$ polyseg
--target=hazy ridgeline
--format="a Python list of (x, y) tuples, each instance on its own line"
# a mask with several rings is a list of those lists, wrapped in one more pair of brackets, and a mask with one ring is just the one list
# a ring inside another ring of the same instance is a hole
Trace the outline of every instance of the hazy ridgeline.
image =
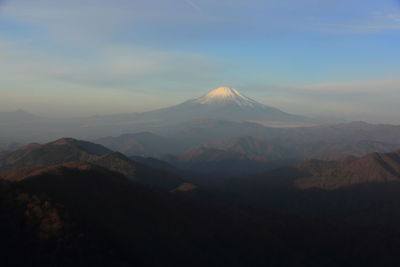
[(261, 104), (243, 95), (235, 89), (222, 87), (203, 96), (165, 109), (142, 113), (60, 120), (40, 117), (21, 111), (0, 114), (2, 141), (0, 148), (0, 208), (2, 265), (9, 266), (251, 266), (397, 266), (400, 262), (398, 251), (400, 244), (400, 197), (400, 126), (360, 122), (344, 123), (330, 123), (291, 114)]

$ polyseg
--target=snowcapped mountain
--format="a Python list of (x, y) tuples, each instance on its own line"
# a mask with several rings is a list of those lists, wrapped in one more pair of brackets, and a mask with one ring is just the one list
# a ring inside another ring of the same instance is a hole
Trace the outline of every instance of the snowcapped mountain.
[(262, 104), (244, 95), (234, 88), (224, 87), (219, 87), (198, 98), (190, 100), (175, 106), (139, 114), (142, 120), (150, 120), (155, 121), (157, 120), (165, 122), (187, 121), (199, 119), (221, 119), (237, 121), (277, 121), (292, 122), (307, 121), (307, 118), (286, 113), (276, 108)]
[(193, 103), (213, 105), (236, 105), (244, 107), (252, 107), (263, 106), (263, 105), (248, 97), (241, 94), (240, 92), (233, 88), (225, 87), (221, 87), (213, 90), (199, 98), (189, 101)]
[[(128, 133), (147, 132), (160, 133), (173, 132), (191, 129), (199, 136), (205, 135), (200, 126), (206, 121), (256, 122), (265, 125), (286, 125), (291, 126), (309, 123), (310, 119), (300, 116), (289, 114), (278, 109), (258, 102), (246, 96), (234, 88), (224, 87), (219, 87), (197, 98), (189, 100), (177, 105), (147, 112), (137, 113), (118, 114), (80, 118), (53, 119), (37, 117), (22, 111), (6, 113), (0, 113), (0, 142), (6, 143), (17, 140), (22, 143), (33, 140), (44, 142), (66, 136), (71, 136), (84, 139), (100, 138), (106, 136), (118, 136)], [(214, 127), (214, 133), (227, 133), (227, 127)], [(189, 128), (182, 126), (188, 124), (193, 125)], [(208, 128), (213, 127), (206, 123)]]

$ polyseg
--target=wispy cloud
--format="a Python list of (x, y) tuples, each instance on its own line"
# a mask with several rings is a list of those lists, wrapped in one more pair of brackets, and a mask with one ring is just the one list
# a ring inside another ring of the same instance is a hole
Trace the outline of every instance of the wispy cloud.
[(133, 112), (166, 106), (183, 101), (219, 84), (217, 74), (228, 66), (204, 55), (189, 53), (159, 51), (142, 47), (115, 45), (94, 49), (82, 59), (72, 58), (66, 58), (62, 55), (40, 51), (28, 51), (18, 46), (3, 47), (0, 51), (0, 109), (12, 110), (18, 107), (41, 112), (47, 112), (51, 109), (53, 114), (61, 115), (98, 114), (121, 112)]
[(77, 83), (95, 87), (131, 88), (133, 90), (148, 86), (156, 77), (158, 86), (164, 82), (167, 87), (169, 81), (179, 79), (183, 82), (188, 79), (200, 81), (209, 79), (211, 82), (214, 78), (212, 72), (218, 72), (218, 68), (226, 68), (226, 64), (219, 63), (205, 55), (190, 53), (170, 52), (160, 51), (129, 45), (112, 45), (95, 48), (82, 59), (70, 58), (43, 51), (26, 51), (20, 47), (9, 46), (0, 51), (0, 74), (1, 80), (17, 83), (23, 81), (29, 82), (51, 81), (57, 80), (66, 83)]
[[(7, 19), (19, 23), (37, 26), (60, 42), (71, 41), (80, 43), (103, 40), (112, 40), (124, 33), (136, 40), (163, 38), (168, 35), (173, 37), (178, 41), (185, 38), (189, 33), (193, 33), (190, 37), (194, 39), (200, 39), (210, 35), (214, 37), (222, 36), (226, 39), (237, 38), (238, 34), (253, 34), (253, 39), (272, 32), (312, 32), (367, 33), (390, 29), (400, 29), (399, 22), (399, 14), (395, 12), (397, 9), (382, 8), (379, 12), (373, 11), (380, 5), (371, 5), (369, 9), (358, 8), (364, 5), (360, 0), (343, 1), (345, 0), (329, 1), (305, 0), (298, 1), (286, 0), (254, 1), (236, 0), (226, 1), (204, 0), (200, 2), (195, 0), (170, 0), (127, 1), (81, 0), (58, 1), (44, 0), (39, 1), (21, 0), (5, 1), (1, 8), (2, 16)], [(201, 12), (187, 12), (188, 7)]]

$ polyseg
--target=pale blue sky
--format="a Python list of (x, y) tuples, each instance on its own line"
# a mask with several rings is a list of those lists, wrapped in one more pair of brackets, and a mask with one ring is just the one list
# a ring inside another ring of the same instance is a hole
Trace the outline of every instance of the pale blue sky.
[(393, 0), (214, 0), (38, 0), (0, 0), (0, 111), (22, 108), (36, 113), (60, 116), (101, 114), (139, 111), (171, 105), (200, 95), (222, 85), (235, 87), (248, 96), (290, 112), (315, 115), (330, 115), (347, 118), (400, 123), (399, 113), (400, 91), (400, 2)]

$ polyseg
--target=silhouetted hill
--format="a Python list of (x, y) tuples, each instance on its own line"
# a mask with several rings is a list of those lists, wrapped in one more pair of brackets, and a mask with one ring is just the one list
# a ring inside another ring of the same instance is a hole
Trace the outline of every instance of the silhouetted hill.
[(286, 187), (293, 190), (301, 190), (313, 188), (317, 188), (325, 190), (333, 190), (359, 184), (365, 184), (378, 183), (389, 184), (392, 182), (400, 182), (400, 150), (388, 153), (371, 153), (365, 156), (357, 158), (355, 157), (348, 157), (333, 161), (328, 161), (313, 159), (294, 166), (286, 167), (274, 170), (249, 180), (242, 179), (237, 183), (248, 183), (251, 187), (253, 182), (255, 187), (262, 185), (265, 188), (275, 186)]
[[(91, 230), (91, 226), (83, 224), (74, 219), (68, 209), (50, 199), (35, 193), (31, 194), (21, 188), (18, 183), (11, 183), (0, 179), (0, 253), (2, 266), (94, 266), (127, 266), (119, 250), (110, 244), (111, 240), (105, 236)], [(37, 174), (28, 177), (38, 177), (46, 172), (31, 170)], [(24, 179), (15, 172), (12, 179), (19, 180)], [(59, 169), (56, 174), (51, 174), (57, 176), (62, 174)], [(47, 170), (48, 174), (53, 171)]]
[(155, 186), (159, 186), (171, 190), (183, 183), (183, 180), (179, 178), (176, 174), (159, 168), (156, 169), (134, 161), (119, 153), (115, 153), (100, 145), (84, 141), (77, 140), (69, 138), (65, 138), (42, 145), (38, 144), (32, 144), (24, 146), (12, 152), (5, 154), (3, 158), (0, 158), (0, 173), (27, 167), (45, 166), (49, 166), (76, 161), (84, 161), (91, 162), (122, 174), (135, 181)]
[(257, 207), (303, 215), (334, 218), (358, 224), (376, 225), (398, 227), (400, 220), (400, 213), (397, 208), (400, 203), (400, 151), (396, 151), (388, 153), (372, 153), (360, 158), (346, 158), (336, 161), (311, 160), (295, 166), (282, 168), (254, 177), (232, 180), (220, 187), (219, 193), (232, 201)]
[(397, 232), (381, 229), (356, 227), (330, 222), (307, 220), (296, 217), (269, 213), (261, 216), (229, 207), (215, 207), (174, 195), (151, 189), (136, 183), (119, 174), (89, 163), (75, 162), (40, 169), (12, 183), (0, 181), (0, 222), (5, 235), (0, 238), (2, 262), (14, 266), (94, 266), (281, 266), (395, 266), (400, 260), (397, 249), (400, 244), (400, 237)]
[(12, 152), (10, 152), (0, 159), (0, 171), (6, 171), (29, 166), (39, 166), (54, 165), (72, 161), (89, 161), (97, 157), (111, 152), (111, 151), (99, 145), (88, 142), (68, 138), (65, 138), (42, 145), (38, 144), (30, 144), (22, 147)]
[(395, 152), (381, 154), (377, 153), (372, 153), (360, 158), (348, 161), (325, 162), (316, 160), (310, 161), (299, 165), (297, 169), (306, 174), (306, 176), (296, 180), (296, 184), (300, 189), (311, 188), (333, 189), (350, 186), (355, 184), (368, 183), (388, 183), (398, 181), (400, 181), (400, 151), (393, 151)]

